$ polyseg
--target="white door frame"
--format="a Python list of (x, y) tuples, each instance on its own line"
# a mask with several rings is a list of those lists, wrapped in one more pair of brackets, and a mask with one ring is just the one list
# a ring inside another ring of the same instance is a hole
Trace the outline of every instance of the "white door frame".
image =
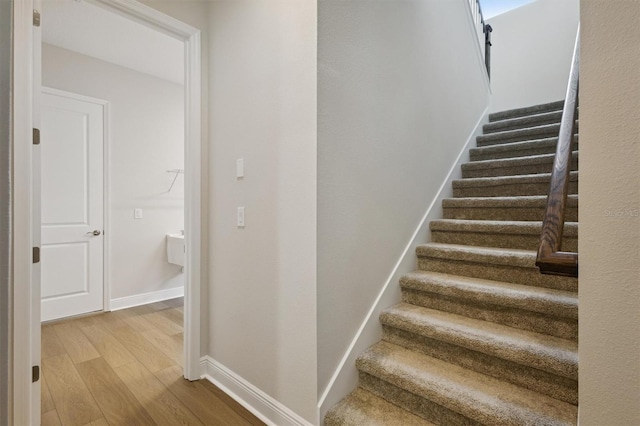
[(185, 102), (185, 236), (187, 253), (185, 271), (184, 377), (190, 380), (200, 380), (200, 305), (201, 283), (201, 134), (201, 34), (200, 30), (134, 0), (88, 0), (94, 4), (166, 34), (184, 43), (185, 79), (184, 84)]
[[(33, 207), (31, 199), (33, 180), (32, 149), (34, 65), (32, 56), (35, 48), (33, 33), (33, 11), (38, 0), (14, 0), (13, 79), (13, 154), (14, 168), (13, 183), (14, 205), (12, 218), (14, 235), (13, 252), (13, 284), (10, 290), (13, 299), (12, 314), (12, 394), (10, 398), (12, 424), (37, 424), (41, 419), (32, 419), (32, 396), (30, 355), (33, 345), (29, 338), (32, 319), (31, 301), (32, 277), (37, 276), (37, 271), (32, 262), (32, 242), (35, 228), (32, 223)], [(201, 88), (201, 35), (200, 30), (133, 0), (89, 0), (90, 2), (169, 35), (183, 42), (185, 47), (185, 234), (188, 255), (185, 266), (185, 288), (184, 377), (190, 380), (200, 379), (200, 303), (201, 281)]]
[(103, 108), (102, 116), (103, 120), (103, 195), (102, 199), (103, 225), (103, 254), (102, 258), (103, 266), (103, 272), (102, 276), (103, 284), (103, 311), (110, 311), (111, 289), (109, 272), (110, 270), (110, 238), (111, 234), (110, 209), (110, 175), (111, 171), (110, 166), (110, 102), (105, 100), (58, 89), (42, 86), (41, 93), (48, 94), (99, 105)]
[(12, 254), (13, 278), (9, 292), (12, 299), (10, 333), (10, 342), (13, 346), (10, 360), (12, 373), (11, 382), (11, 393), (9, 397), (10, 411), (9, 415), (11, 424), (34, 424), (32, 419), (31, 352), (32, 348), (31, 335), (32, 311), (31, 306), (32, 278), (37, 277), (39, 269), (32, 264), (32, 246), (34, 234), (32, 200), (32, 148), (33, 136), (32, 132), (34, 120), (33, 113), (33, 92), (34, 72), (33, 61), (34, 47), (33, 20), (34, 0), (13, 0), (13, 76), (12, 99), (13, 106), (12, 139), (13, 160), (14, 164), (12, 188), (13, 204), (12, 218), (13, 234)]
[(200, 380), (200, 317), (201, 259), (201, 134), (201, 37), (200, 30), (134, 0), (89, 0), (89, 2), (164, 33), (184, 43), (185, 61), (185, 79), (184, 83), (185, 97), (185, 237), (187, 253), (185, 271), (184, 377), (190, 380)]

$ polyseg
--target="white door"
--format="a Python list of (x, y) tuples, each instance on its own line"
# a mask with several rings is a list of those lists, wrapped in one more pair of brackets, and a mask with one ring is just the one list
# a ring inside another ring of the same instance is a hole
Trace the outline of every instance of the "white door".
[(42, 241), (41, 251), (42, 273), (42, 320), (45, 321), (99, 310), (103, 310), (103, 187), (104, 103), (68, 93), (43, 88), (41, 100), (42, 200)]

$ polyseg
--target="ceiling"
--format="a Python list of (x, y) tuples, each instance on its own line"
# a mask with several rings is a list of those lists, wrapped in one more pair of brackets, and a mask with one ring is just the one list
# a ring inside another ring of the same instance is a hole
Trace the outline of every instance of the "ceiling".
[(73, 51), (180, 84), (184, 82), (184, 65), (183, 42), (131, 20), (81, 0), (42, 0), (42, 36), (43, 42)]

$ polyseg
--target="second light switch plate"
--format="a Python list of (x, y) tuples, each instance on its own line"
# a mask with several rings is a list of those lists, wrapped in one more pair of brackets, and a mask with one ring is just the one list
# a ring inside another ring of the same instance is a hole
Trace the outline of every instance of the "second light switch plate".
[(245, 208), (243, 207), (238, 207), (237, 210), (237, 227), (244, 227), (245, 225)]

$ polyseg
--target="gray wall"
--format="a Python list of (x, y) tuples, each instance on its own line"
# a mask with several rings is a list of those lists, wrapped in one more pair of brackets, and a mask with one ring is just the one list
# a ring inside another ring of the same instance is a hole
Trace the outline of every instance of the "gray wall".
[(10, 268), (11, 254), (11, 136), (10, 128), (11, 124), (11, 101), (10, 97), (11, 71), (12, 13), (13, 1), (0, 1), (0, 349), (0, 424), (9, 424), (8, 406), (10, 357), (9, 326), (10, 305), (9, 300), (11, 280)]
[(319, 0), (318, 83), (318, 392), (322, 394), (374, 301), (419, 225), (422, 218), (488, 104), (488, 93), (476, 35), (472, 32), (466, 0), (438, 1), (411, 0), (401, 1), (349, 1)]
[(638, 113), (640, 109), (640, 3), (634, 0), (581, 0), (580, 155), (580, 224), (579, 347), (580, 361), (579, 394), (580, 426), (640, 425), (640, 154)]
[[(210, 3), (210, 72), (208, 80), (210, 89), (210, 141), (209, 244), (211, 251), (208, 261), (210, 282), (209, 291), (209, 356), (309, 421), (316, 421), (316, 159), (316, 91), (317, 65), (316, 46), (317, 5), (315, 0), (219, 0)], [(240, 230), (236, 225), (236, 209), (239, 205), (246, 207), (246, 226)], [(235, 170), (237, 158), (245, 159), (245, 178), (236, 179)]]

